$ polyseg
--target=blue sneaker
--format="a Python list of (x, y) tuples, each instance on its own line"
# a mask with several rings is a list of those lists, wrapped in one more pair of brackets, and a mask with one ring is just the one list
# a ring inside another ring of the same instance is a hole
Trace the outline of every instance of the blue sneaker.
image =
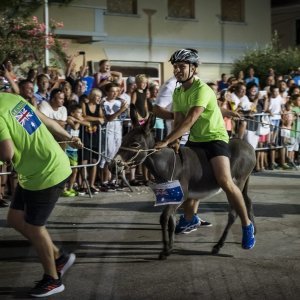
[(211, 227), (212, 225), (211, 223), (202, 219), (196, 214), (195, 215), (198, 220), (198, 227)]
[(181, 215), (179, 220), (176, 226), (175, 230), (175, 234), (179, 234), (183, 233), (187, 234), (198, 229), (196, 228), (199, 227), (199, 218), (194, 215), (192, 220), (190, 221), (186, 221), (186, 218), (185, 220), (184, 215)]
[(256, 240), (255, 241), (254, 231), (254, 227), (252, 223), (251, 223), (247, 226), (242, 226), (243, 237), (242, 238), (242, 248), (245, 249), (251, 249), (254, 247)]

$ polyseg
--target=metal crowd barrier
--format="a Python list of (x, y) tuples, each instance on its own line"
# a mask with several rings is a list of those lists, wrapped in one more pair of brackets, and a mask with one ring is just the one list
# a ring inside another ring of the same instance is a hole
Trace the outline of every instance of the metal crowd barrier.
[[(245, 115), (243, 119), (247, 122), (246, 132), (246, 137), (244, 137), (255, 149), (255, 151), (274, 151), (285, 148), (286, 150), (286, 156), (289, 161), (297, 171), (298, 169), (294, 162), (290, 161), (289, 157), (287, 156), (288, 148), (292, 144), (288, 143), (285, 143), (286, 136), (282, 136), (282, 129), (285, 129), (286, 131), (290, 131), (290, 136), (293, 131), (296, 137), (300, 136), (300, 132), (297, 131), (299, 119), (300, 119), (298, 116), (292, 121), (296, 123), (291, 129), (282, 126), (282, 117), (279, 121), (279, 126), (272, 125), (271, 118), (270, 120), (271, 115), (268, 113), (255, 113), (257, 114)], [(265, 142), (259, 142), (259, 136), (264, 134), (259, 134), (259, 129), (258, 131), (259, 126), (265, 126), (265, 129), (268, 128), (268, 133), (264, 135), (267, 135)], [(249, 131), (252, 132), (252, 137), (250, 137), (250, 142), (248, 139)], [(253, 137), (253, 132), (255, 133), (257, 141), (255, 141), (255, 137)], [(295, 141), (297, 144), (299, 139), (295, 138)], [(274, 135), (276, 139), (272, 140), (272, 138)], [(289, 114), (295, 114), (293, 113), (285, 113), (286, 115)], [(284, 114), (276, 114), (281, 116)], [(256, 146), (252, 145), (256, 143)], [(296, 130), (293, 130), (294, 127)]]
[[(93, 150), (93, 138), (90, 139), (90, 145), (84, 145), (86, 151), (90, 151), (89, 162), (86, 164), (79, 164), (70, 168), (74, 168), (83, 169), (83, 180), (87, 188), (89, 196), (92, 197), (92, 195), (88, 181), (88, 175), (87, 168), (92, 167), (98, 166), (100, 162), (102, 157), (107, 157), (107, 138), (106, 127), (99, 125), (98, 130), (98, 137), (99, 141), (98, 144), (97, 151)], [(247, 127), (247, 131), (252, 131), (256, 132), (258, 126), (263, 124), (270, 127), (274, 126), (267, 122), (262, 122), (261, 119), (264, 116), (271, 116), (267, 113), (263, 113), (257, 114), (245, 115), (244, 120), (248, 123)], [(256, 151), (261, 151), (278, 150), (289, 145), (283, 145), (280, 141), (282, 140), (281, 133), (281, 125), (276, 126), (277, 136), (276, 140), (275, 145), (270, 146), (270, 143), (266, 143), (264, 147), (254, 147)], [(119, 122), (125, 122), (128, 124), (126, 129), (123, 128), (123, 135), (127, 133), (130, 129), (131, 125), (130, 119), (125, 119)], [(9, 175), (13, 173), (5, 171), (6, 172), (0, 172), (0, 176)], [(81, 128), (81, 140), (84, 141), (84, 128)], [(98, 155), (96, 160), (95, 158), (95, 162), (92, 162), (93, 153)], [(271, 129), (266, 140), (270, 141)], [(83, 160), (83, 157), (79, 157), (79, 162)], [(299, 116), (294, 122), (299, 122)], [(300, 132), (296, 132), (296, 133), (300, 135)], [(131, 191), (132, 190), (128, 184)], [(297, 123), (296, 126), (297, 129)], [(82, 153), (83, 156), (83, 150)]]
[[(243, 119), (241, 120), (245, 120), (247, 123), (246, 131), (254, 131), (259, 137), (259, 126), (265, 126), (265, 128), (269, 127), (269, 130), (267, 134), (267, 142), (265, 147), (258, 148), (256, 147), (254, 148), (258, 151), (262, 150), (277, 149), (283, 148), (285, 145), (282, 144), (283, 137), (281, 135), (281, 129), (283, 129), (283, 127), (281, 124), (281, 118), (280, 121), (279, 126), (275, 126), (271, 124), (271, 118), (270, 120), (271, 115), (268, 113), (257, 113), (249, 115), (245, 115)], [(271, 137), (272, 131), (276, 133), (276, 137), (275, 141), (271, 142)], [(296, 122), (295, 128), (297, 128), (297, 124), (299, 121), (299, 117), (298, 117), (293, 121)], [(268, 120), (262, 120), (262, 117), (268, 117)], [(284, 129), (288, 130), (291, 132), (294, 130), (285, 128)], [(300, 135), (300, 132), (296, 131), (296, 134)], [(292, 113), (285, 113), (288, 114), (294, 114)], [(274, 144), (271, 146), (270, 148), (270, 144)], [(276, 114), (279, 115), (283, 115), (281, 114)], [(275, 127), (275, 130), (272, 129)]]
[[(92, 197), (92, 192), (91, 194), (90, 186), (88, 180), (88, 171), (87, 169), (91, 167), (95, 167), (99, 165), (102, 157), (109, 159), (113, 159), (107, 157), (107, 137), (106, 126), (99, 125), (97, 129), (98, 133), (98, 143), (97, 148), (93, 147), (93, 135), (91, 134), (89, 139), (90, 143), (88, 144), (84, 144), (84, 148), (81, 152), (81, 156), (78, 155), (78, 165), (74, 166), (71, 166), (71, 168), (83, 169), (83, 172), (81, 172), (82, 179), (87, 189), (89, 196)], [(123, 132), (123, 134), (127, 133), (130, 129), (131, 123), (130, 119), (126, 119), (122, 120), (115, 120), (115, 122), (122, 122), (122, 128), (125, 121), (128, 124), (127, 131)], [(87, 165), (81, 163), (84, 159), (84, 151), (89, 151), (89, 156)], [(85, 134), (87, 134), (83, 125), (80, 131), (81, 133), (80, 138), (83, 143), (85, 139)], [(5, 172), (0, 172), (0, 176), (10, 175), (13, 173), (5, 170)], [(126, 180), (124, 184), (127, 184), (131, 191), (133, 191)], [(59, 144), (64, 144), (67, 142), (63, 142)]]

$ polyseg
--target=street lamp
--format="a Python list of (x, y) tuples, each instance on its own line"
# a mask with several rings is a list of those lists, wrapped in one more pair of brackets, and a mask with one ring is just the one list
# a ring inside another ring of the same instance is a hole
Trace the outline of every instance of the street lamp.
[(152, 24), (151, 19), (152, 15), (154, 15), (157, 11), (158, 10), (150, 9), (143, 9), (144, 13), (148, 16), (148, 43), (149, 57), (149, 61), (152, 61)]
[(48, 4), (48, 0), (44, 0), (44, 14), (45, 32), (45, 66), (49, 66), (49, 17)]

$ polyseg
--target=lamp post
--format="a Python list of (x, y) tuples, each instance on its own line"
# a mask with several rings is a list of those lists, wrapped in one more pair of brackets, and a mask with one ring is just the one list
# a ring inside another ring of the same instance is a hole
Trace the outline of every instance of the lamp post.
[(150, 9), (143, 9), (144, 13), (148, 16), (148, 45), (149, 57), (149, 61), (152, 61), (152, 17), (157, 11), (158, 10)]
[(49, 66), (49, 17), (48, 4), (48, 0), (44, 0), (44, 14), (45, 32), (45, 66)]
[(221, 33), (220, 31), (221, 35), (221, 60), (222, 64), (224, 63), (225, 59), (225, 38), (224, 25), (224, 21), (222, 19), (221, 15), (216, 15), (219, 21), (219, 23), (221, 27)]

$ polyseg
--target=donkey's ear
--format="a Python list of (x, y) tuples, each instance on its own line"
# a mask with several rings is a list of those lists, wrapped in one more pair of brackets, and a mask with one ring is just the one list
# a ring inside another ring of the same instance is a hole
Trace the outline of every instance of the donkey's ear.
[(132, 102), (130, 105), (130, 118), (132, 122), (133, 127), (135, 127), (139, 126), (138, 117), (136, 107)]
[(150, 113), (148, 118), (145, 124), (144, 123), (144, 128), (145, 132), (149, 132), (154, 126), (155, 125), (156, 117), (153, 113)]

